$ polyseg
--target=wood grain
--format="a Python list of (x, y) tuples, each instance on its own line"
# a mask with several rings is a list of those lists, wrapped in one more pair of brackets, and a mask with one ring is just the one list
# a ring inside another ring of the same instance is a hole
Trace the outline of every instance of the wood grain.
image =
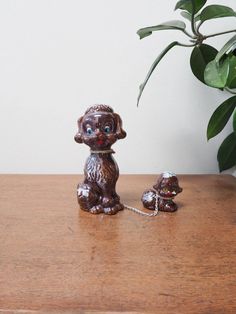
[[(200, 314), (215, 313), (236, 313), (236, 179), (230, 176), (222, 175), (196, 176), (180, 176), (180, 184), (184, 191), (175, 199), (180, 209), (174, 213), (161, 213), (155, 218), (142, 217), (127, 210), (119, 212), (116, 216), (92, 215), (78, 209), (76, 197), (76, 185), (83, 177), (68, 175), (0, 175), (0, 313), (171, 313), (196, 313)], [(123, 202), (129, 205), (141, 208), (140, 198), (144, 189), (151, 187), (156, 180), (156, 176), (121, 176), (118, 182), (118, 192)]]

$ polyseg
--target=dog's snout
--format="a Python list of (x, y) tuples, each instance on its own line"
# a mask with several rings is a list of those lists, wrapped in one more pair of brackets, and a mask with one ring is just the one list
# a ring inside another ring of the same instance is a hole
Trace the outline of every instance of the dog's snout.
[(99, 128), (97, 128), (95, 129), (95, 133), (98, 137), (99, 136), (102, 134)]

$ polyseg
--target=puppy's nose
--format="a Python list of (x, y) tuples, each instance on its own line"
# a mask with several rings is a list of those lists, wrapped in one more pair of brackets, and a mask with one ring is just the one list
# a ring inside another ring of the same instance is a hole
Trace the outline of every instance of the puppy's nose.
[(101, 131), (99, 130), (101, 129), (97, 129), (96, 128), (95, 133), (97, 137), (102, 137), (103, 136)]

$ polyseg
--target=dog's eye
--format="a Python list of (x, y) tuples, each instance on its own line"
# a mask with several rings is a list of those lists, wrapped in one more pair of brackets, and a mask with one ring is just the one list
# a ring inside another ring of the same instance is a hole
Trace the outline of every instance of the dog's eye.
[(111, 128), (109, 126), (105, 126), (104, 130), (105, 132), (105, 133), (109, 134), (111, 132)]
[(91, 127), (87, 127), (86, 132), (88, 135), (91, 135), (93, 132)]

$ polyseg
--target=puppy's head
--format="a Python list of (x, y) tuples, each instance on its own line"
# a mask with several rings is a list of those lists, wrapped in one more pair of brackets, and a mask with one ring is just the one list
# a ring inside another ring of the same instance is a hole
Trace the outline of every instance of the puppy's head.
[(154, 188), (158, 193), (161, 197), (172, 198), (174, 198), (178, 193), (182, 192), (182, 188), (179, 185), (178, 179), (177, 176), (173, 173), (169, 172), (165, 172), (161, 174), (157, 181), (156, 185), (153, 186)]
[(91, 149), (96, 150), (105, 150), (110, 149), (111, 145), (115, 143), (118, 139), (122, 139), (126, 136), (126, 132), (122, 128), (122, 121), (119, 115), (115, 113), (112, 108), (106, 105), (94, 105), (86, 110), (85, 115), (78, 119), (78, 131), (75, 137), (75, 141), (79, 143), (84, 143), (88, 145)]

